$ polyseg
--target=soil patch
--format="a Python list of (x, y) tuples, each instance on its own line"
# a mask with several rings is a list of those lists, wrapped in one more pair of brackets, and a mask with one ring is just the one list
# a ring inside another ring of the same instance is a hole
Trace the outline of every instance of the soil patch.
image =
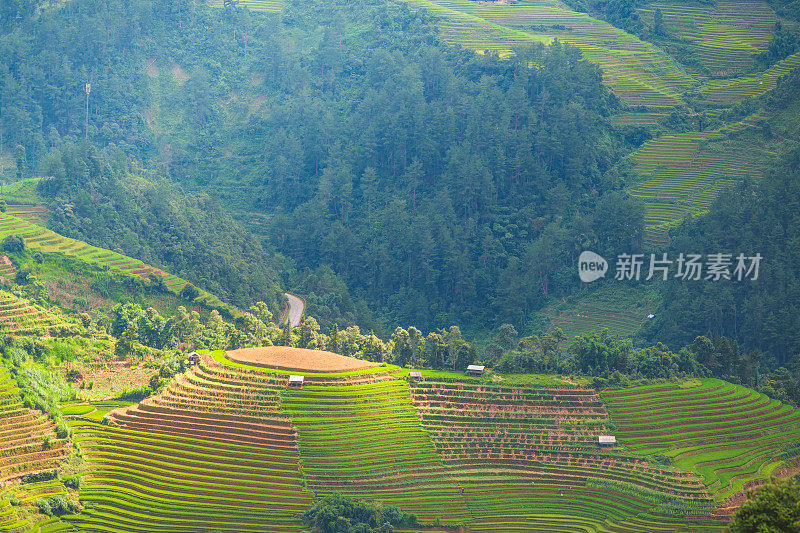
[(248, 348), (227, 351), (226, 356), (231, 360), (237, 362), (287, 370), (317, 372), (344, 372), (376, 367), (378, 364), (368, 361), (361, 360), (326, 351), (276, 346), (270, 347)]

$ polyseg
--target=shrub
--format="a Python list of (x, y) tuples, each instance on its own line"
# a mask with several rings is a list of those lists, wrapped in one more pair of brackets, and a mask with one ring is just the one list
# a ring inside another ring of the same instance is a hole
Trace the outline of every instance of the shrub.
[(24, 241), (21, 237), (12, 234), (5, 237), (2, 242), (2, 247), (4, 251), (22, 253), (25, 249)]
[(386, 506), (378, 502), (367, 502), (348, 498), (338, 494), (332, 494), (316, 500), (312, 508), (305, 512), (303, 517), (305, 522), (315, 531), (326, 533), (367, 533), (390, 532), (394, 530), (392, 526), (409, 527), (416, 527), (418, 523), (416, 516), (412, 514), (402, 512), (398, 507)]
[(55, 469), (36, 473), (28, 474), (21, 477), (20, 481), (23, 483), (34, 483), (51, 480), (57, 478), (58, 473), (59, 472)]
[(37, 500), (36, 504), (42, 514), (49, 516), (62, 516), (62, 515), (76, 512), (78, 509), (77, 505), (73, 502), (62, 496), (55, 495), (47, 498), (41, 498)]
[(180, 296), (185, 299), (189, 301), (194, 301), (200, 294), (198, 289), (191, 283), (187, 283), (180, 292)]
[(22, 267), (16, 272), (15, 277), (15, 282), (20, 285), (28, 282), (31, 271), (28, 267)]
[(80, 476), (70, 476), (65, 479), (63, 484), (67, 487), (77, 490), (79, 489), (81, 484), (81, 480)]
[(7, 210), (7, 203), (4, 201), (6, 200), (0, 200), (0, 212), (5, 213)]
[(35, 262), (39, 264), (42, 264), (44, 260), (43, 254), (40, 252), (36, 252), (33, 257)]
[(147, 397), (152, 393), (152, 389), (147, 385), (143, 385), (136, 388), (130, 389), (124, 388), (118, 397), (119, 399), (133, 401), (139, 401)]

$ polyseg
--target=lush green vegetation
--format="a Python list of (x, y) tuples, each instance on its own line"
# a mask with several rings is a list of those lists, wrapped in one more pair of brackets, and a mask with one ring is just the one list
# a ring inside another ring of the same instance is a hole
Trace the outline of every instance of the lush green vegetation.
[(311, 504), (314, 495), (307, 491), (300, 473), (295, 437), (288, 417), (278, 409), (281, 387), (286, 382), (283, 377), (204, 364), (181, 375), (159, 394), (138, 405), (115, 410), (104, 417), (104, 424), (82, 420), (72, 422), (82, 453), (87, 457), (88, 469), (80, 488), (81, 501), (91, 506), (78, 515), (67, 517), (70, 522), (84, 530), (149, 531), (160, 528), (193, 530), (210, 528), (221, 531), (296, 531), (302, 526), (299, 517)]
[(800, 488), (796, 480), (783, 480), (769, 483), (753, 491), (748, 491), (748, 499), (736, 512), (730, 526), (731, 533), (749, 533), (767, 529), (779, 530), (792, 530), (800, 519), (798, 515), (798, 501), (800, 497)]
[(368, 533), (389, 532), (393, 531), (393, 526), (417, 526), (416, 516), (401, 512), (399, 508), (391, 506), (384, 506), (378, 503), (369, 503), (344, 497), (338, 494), (326, 496), (315, 502), (313, 507), (304, 513), (304, 521), (316, 531), (324, 533)]
[(754, 479), (768, 478), (784, 461), (777, 456), (788, 445), (796, 442), (800, 436), (800, 416), (795, 409), (747, 388), (714, 379), (705, 379), (698, 383), (691, 383), (684, 387), (668, 384), (652, 385), (635, 388), (603, 391), (603, 397), (607, 404), (613, 422), (617, 427), (616, 436), (635, 453), (651, 455), (658, 454), (671, 458), (676, 466), (698, 473), (716, 501), (720, 502), (740, 490), (745, 483)]
[[(299, 531), (411, 531), (465, 528), (471, 531), (719, 531), (746, 489), (774, 475), (792, 475), (800, 450), (800, 381), (798, 235), (800, 41), (797, 0), (579, 0), (347, 2), (260, 0), (229, 1), (9, 0), (0, 5), (0, 527), (12, 531)], [(764, 257), (758, 281), (701, 283), (577, 283), (573, 263), (584, 248), (612, 259), (617, 253), (759, 253)], [(303, 388), (288, 388), (286, 372), (232, 362), (223, 350), (264, 344), (322, 349), (383, 364), (351, 373), (307, 372)], [(731, 529), (748, 532), (779, 506), (796, 503), (796, 486), (768, 486), (743, 506)], [(278, 326), (286, 289), (301, 295), (308, 304), (300, 327)], [(620, 444), (613, 452), (597, 446), (599, 435), (616, 435)], [(470, 362), (492, 367), (480, 377), (463, 375)], [(185, 356), (192, 349), (204, 354), (196, 367)]]
[(797, 267), (800, 263), (796, 242), (800, 173), (800, 148), (788, 141), (780, 164), (773, 168), (762, 182), (752, 182), (726, 190), (713, 205), (708, 215), (689, 221), (674, 232), (671, 250), (698, 253), (714, 253), (724, 250), (750, 254), (760, 253), (763, 257), (758, 280), (754, 282), (691, 283), (668, 282), (665, 293), (664, 308), (650, 324), (648, 337), (674, 346), (689, 343), (694, 337), (710, 332), (714, 335), (725, 335), (739, 342), (746, 351), (757, 349), (769, 354), (764, 362), (766, 368), (793, 366), (793, 358), (800, 350), (796, 337), (788, 333), (797, 330), (799, 292)]

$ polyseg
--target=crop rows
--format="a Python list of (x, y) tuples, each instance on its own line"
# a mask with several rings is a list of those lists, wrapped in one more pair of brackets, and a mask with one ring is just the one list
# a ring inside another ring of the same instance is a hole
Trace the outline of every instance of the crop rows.
[(610, 120), (613, 124), (618, 126), (635, 125), (654, 125), (667, 116), (663, 113), (641, 112), (625, 112), (613, 115)]
[(760, 74), (747, 76), (731, 79), (710, 80), (704, 83), (699, 89), (700, 94), (709, 102), (722, 105), (728, 105), (739, 101), (747, 97), (755, 97), (770, 91), (776, 87), (778, 78), (787, 74), (792, 70), (800, 66), (800, 51), (779, 62)]
[(17, 271), (15, 267), (8, 257), (4, 255), (0, 255), (0, 278), (4, 278), (6, 280), (12, 280), (15, 276)]
[(12, 333), (17, 335), (36, 334), (49, 331), (56, 327), (61, 327), (65, 331), (73, 331), (77, 329), (77, 325), (69, 322), (57, 312), (52, 312), (31, 304), (26, 300), (6, 291), (0, 290), (0, 333)]
[(115, 252), (92, 246), (86, 243), (62, 236), (40, 226), (23, 219), (12, 216), (6, 213), (0, 213), (0, 239), (12, 234), (23, 238), (27, 247), (44, 252), (57, 252), (81, 259), (87, 262), (106, 266), (110, 269), (140, 276), (146, 279), (151, 273), (164, 278), (167, 285), (177, 291), (186, 283), (182, 280), (175, 280), (162, 271), (139, 261)]
[[(67, 453), (66, 441), (57, 439), (55, 434), (52, 420), (40, 412), (24, 407), (17, 385), (5, 369), (0, 368), (0, 487), (25, 475), (56, 469)], [(0, 530), (13, 532), (32, 531), (39, 531), (40, 524), (32, 525), (29, 519), (21, 519), (8, 499), (0, 499)], [(26, 485), (26, 489), (19, 498), (22, 505), (33, 505), (37, 498), (54, 494), (63, 494), (66, 490), (57, 480)], [(51, 520), (43, 531), (62, 531), (66, 526), (57, 520)]]
[(731, 180), (759, 176), (762, 172), (758, 165), (760, 155), (750, 150), (741, 150), (731, 144), (720, 131), (710, 131), (666, 136), (646, 143), (633, 155), (636, 171), (647, 179), (630, 188), (631, 195), (642, 199), (645, 204), (645, 216), (646, 238), (650, 244), (663, 244), (667, 239), (667, 229), (689, 214), (698, 214), (707, 210), (722, 187), (731, 184)]
[(659, 385), (603, 393), (613, 420), (618, 428), (617, 437), (634, 451), (641, 454), (661, 453), (673, 458), (678, 467), (698, 472), (716, 501), (721, 501), (741, 489), (745, 482), (765, 478), (783, 462), (776, 457), (786, 445), (796, 442), (800, 436), (800, 416), (795, 409), (745, 387), (730, 384), (720, 380), (708, 379), (689, 388)]
[(608, 329), (610, 333), (626, 337), (632, 336), (641, 326), (650, 310), (634, 309), (612, 309), (585, 304), (565, 312), (551, 314), (550, 325), (561, 328), (567, 338), (571, 339), (578, 335), (602, 328)]
[(338, 385), (334, 383), (305, 385), (302, 390), (288, 390), (283, 396), (281, 406), (291, 417), (297, 432), (303, 471), (309, 488), (320, 493), (340, 492), (347, 495), (378, 500), (399, 506), (405, 511), (416, 513), (422, 522), (459, 523), (472, 519), (463, 498), (444, 469), (440, 458), (416, 416), (407, 383), (396, 379), (386, 379), (382, 381)]
[(773, 28), (777, 18), (768, 3), (760, 1), (720, 0), (712, 4), (691, 3), (667, 1), (653, 2), (638, 10), (643, 20), (652, 27), (656, 8), (662, 12), (664, 28), (669, 34), (692, 42), (692, 57), (698, 60), (715, 75), (729, 75), (752, 67), (754, 54), (764, 50), (769, 42)]
[[(285, 2), (282, 0), (238, 0), (236, 4), (247, 8), (251, 11), (264, 12), (280, 12), (284, 10), (285, 6)], [(220, 8), (224, 6), (224, 0), (211, 0), (208, 4), (212, 7)]]
[(15, 383), (5, 369), (0, 369), (0, 443), (0, 484), (18, 478), (23, 475), (55, 468), (66, 452), (64, 441), (57, 440), (53, 431), (54, 427), (52, 420), (42, 413), (28, 408), (24, 406)]
[(574, 45), (581, 49), (585, 57), (602, 68), (605, 83), (628, 104), (658, 107), (670, 107), (680, 103), (680, 94), (695, 83), (668, 55), (651, 44), (643, 41), (603, 21), (597, 20), (586, 14), (573, 11), (552, 0), (535, 1), (525, 0), (511, 5), (485, 4), (467, 0), (407, 0), (438, 15), (444, 20), (439, 25), (443, 38), (449, 42), (477, 50), (507, 50), (534, 42), (548, 42), (555, 38)]
[(47, 219), (50, 213), (48, 209), (43, 205), (31, 204), (8, 204), (5, 212), (8, 214), (43, 226)]
[[(585, 298), (547, 308), (542, 312), (550, 318), (550, 327), (557, 327), (561, 328), (568, 342), (572, 342), (575, 336), (606, 329), (613, 335), (632, 337), (658, 305), (652, 296), (633, 287), (619, 287), (599, 290), (594, 292), (590, 302)], [(613, 276), (615, 265), (609, 264), (610, 272), (606, 276)]]
[[(529, 530), (532, 522), (563, 521), (565, 526), (582, 521), (593, 524), (591, 531), (603, 524), (622, 522), (651, 511), (668, 500), (697, 518), (707, 515), (709, 502), (706, 491), (695, 475), (677, 469), (657, 466), (633, 454), (618, 450), (611, 452), (598, 450), (596, 436), (608, 433), (608, 415), (599, 396), (591, 389), (559, 389), (491, 386), (427, 381), (411, 383), (414, 404), (444, 463), (459, 486), (476, 521), (470, 524), (470, 531), (500, 531)], [(673, 515), (665, 510), (665, 517), (652, 519), (658, 521)]]
[(298, 516), (310, 506), (313, 495), (305, 490), (300, 471), (295, 432), (289, 420), (278, 408), (279, 388), (285, 381), (219, 367), (210, 360), (171, 383), (165, 392), (137, 405), (110, 412), (108, 426), (87, 421), (75, 421), (76, 438), (90, 465), (80, 492), (80, 499), (91, 506), (86, 511), (69, 519), (76, 525), (88, 531), (195, 531), (199, 530), (281, 532), (297, 531), (301, 527)]
[[(185, 280), (122, 254), (93, 246), (81, 241), (62, 236), (50, 230), (23, 219), (4, 213), (0, 213), (0, 241), (8, 235), (15, 235), (22, 237), (27, 247), (35, 251), (60, 253), (111, 270), (141, 277), (147, 279), (152, 275), (162, 278), (166, 287), (173, 293), (177, 293), (187, 284)], [(218, 298), (206, 292), (201, 290), (200, 300), (210, 305), (215, 305), (220, 303)]]

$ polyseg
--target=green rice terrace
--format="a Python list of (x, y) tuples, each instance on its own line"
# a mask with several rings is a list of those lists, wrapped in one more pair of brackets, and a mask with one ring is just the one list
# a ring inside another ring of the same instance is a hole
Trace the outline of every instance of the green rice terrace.
[(83, 513), (70, 518), (71, 523), (85, 531), (151, 531), (160, 529), (174, 531), (296, 531), (302, 526), (297, 515), (309, 507), (314, 495), (305, 488), (300, 469), (296, 433), (288, 416), (279, 409), (280, 392), (285, 380), (265, 372), (250, 372), (224, 367), (207, 358), (206, 362), (174, 381), (164, 393), (138, 405), (113, 411), (107, 415), (107, 424), (78, 419), (73, 424), (77, 442), (91, 466), (83, 481), (80, 498), (87, 506)]
[(659, 294), (643, 287), (627, 286), (611, 286), (605, 285), (592, 292), (590, 299), (579, 295), (550, 306), (542, 312), (549, 321), (549, 327), (560, 327), (567, 340), (573, 340), (575, 336), (606, 328), (611, 334), (627, 337), (633, 336), (648, 319), (647, 317), (657, 310), (660, 299)]
[(21, 502), (12, 504), (11, 498), (2, 491), (6, 485), (13, 486), (28, 475), (51, 471), (59, 466), (66, 456), (69, 442), (63, 438), (59, 439), (55, 432), (55, 426), (51, 419), (39, 411), (27, 408), (21, 397), (19, 388), (6, 370), (0, 367), (0, 531), (38, 531), (41, 526), (43, 531), (59, 531), (69, 527), (55, 519), (34, 522), (18, 513), (18, 507), (41, 497), (66, 493), (65, 487), (60, 483), (47, 480), (36, 483), (26, 483), (24, 491), (15, 498)]
[(635, 169), (641, 180), (628, 186), (631, 195), (641, 199), (645, 205), (645, 242), (656, 247), (668, 243), (668, 230), (689, 214), (695, 215), (706, 211), (716, 197), (720, 189), (740, 179), (761, 177), (763, 173), (761, 162), (767, 155), (763, 149), (756, 146), (744, 147), (729, 139), (723, 131), (707, 131), (663, 136), (646, 143), (632, 155)]
[(661, 11), (663, 19), (663, 29), (667, 33), (690, 42), (693, 55), (707, 71), (710, 75), (727, 75), (747, 70), (753, 65), (753, 55), (765, 50), (771, 38), (772, 31), (778, 19), (772, 8), (767, 2), (735, 0), (721, 0), (709, 4), (664, 1), (652, 2), (637, 10), (647, 25), (653, 26), (656, 9)]
[[(33, 251), (58, 253), (113, 271), (141, 277), (146, 279), (152, 275), (162, 279), (168, 290), (177, 294), (186, 285), (186, 281), (176, 276), (132, 258), (116, 252), (93, 246), (81, 241), (62, 236), (44, 227), (38, 218), (35, 222), (12, 215), (10, 212), (0, 213), (0, 240), (10, 235), (14, 235), (22, 238), (27, 248)], [(221, 305), (220, 299), (201, 289), (198, 300), (210, 305)], [(33, 206), (27, 211), (43, 216), (44, 211), (38, 206)]]
[(441, 17), (440, 26), (443, 38), (449, 42), (477, 50), (509, 51), (513, 48), (536, 42), (549, 42), (555, 39), (577, 46), (588, 60), (595, 63), (602, 68), (605, 83), (628, 104), (658, 107), (671, 107), (682, 103), (681, 94), (696, 83), (671, 57), (653, 45), (607, 23), (569, 9), (552, 0), (526, 0), (510, 5), (499, 2), (476, 2), (469, 0), (407, 0), (415, 5), (426, 8)]
[[(309, 373), (301, 387), (288, 387), (288, 372), (233, 363), (218, 354), (206, 354), (198, 364), (176, 377), (162, 392), (139, 403), (66, 404), (63, 408), (86, 466), (80, 487), (81, 512), (63, 517), (56, 527), (72, 526), (82, 531), (301, 531), (301, 515), (317, 496), (334, 493), (396, 505), (418, 517), (422, 530), (464, 527), (466, 531), (570, 531), (623, 532), (646, 531), (721, 531), (730, 510), (725, 498), (786, 466), (800, 436), (800, 418), (795, 410), (747, 389), (717, 379), (607, 391), (602, 393), (561, 380), (544, 381), (540, 387), (429, 374), (416, 380), (397, 367), (379, 367), (357, 372)], [(598, 435), (616, 435), (621, 445), (609, 451), (598, 447)], [(51, 427), (26, 410), (17, 415), (46, 433)], [(672, 464), (652, 460), (656, 452), (674, 460)], [(47, 456), (56, 461), (64, 448), (53, 447)], [(14, 384), (6, 375), (4, 385), (13, 399)]]
[(747, 485), (751, 485), (775, 472), (796, 452), (800, 428), (800, 417), (797, 410), (745, 387), (735, 385), (716, 379), (703, 379), (680, 387), (657, 385), (602, 393), (617, 428), (617, 437), (633, 453), (641, 455), (662, 454), (672, 459), (677, 467), (698, 472), (714, 501), (722, 502)]

